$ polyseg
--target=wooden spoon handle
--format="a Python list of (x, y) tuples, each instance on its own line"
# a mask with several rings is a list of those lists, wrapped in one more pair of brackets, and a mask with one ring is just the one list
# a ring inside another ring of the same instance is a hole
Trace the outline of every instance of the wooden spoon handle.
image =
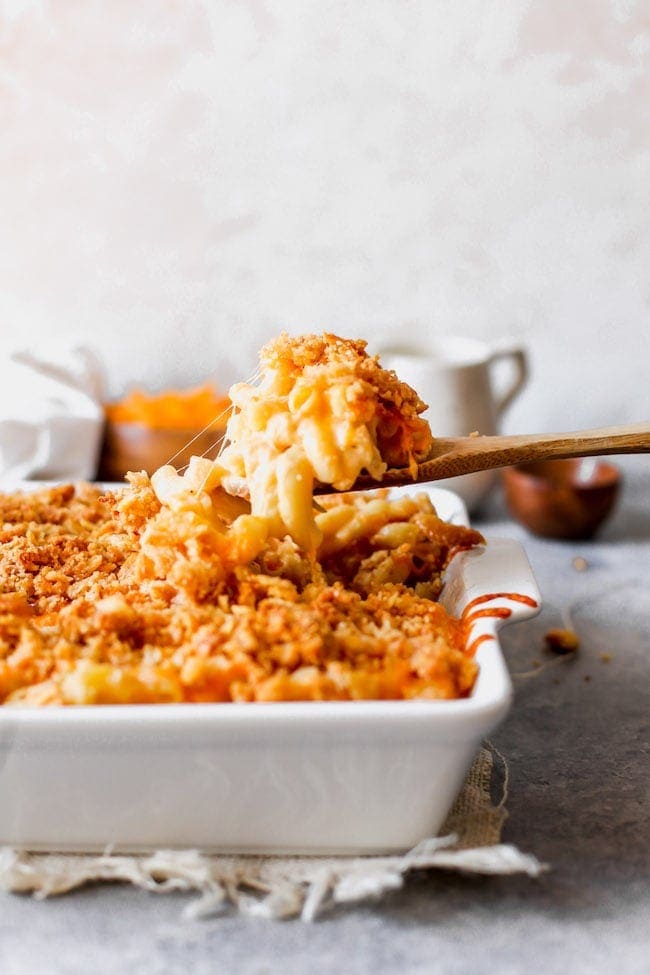
[[(474, 472), (542, 460), (615, 454), (650, 452), (650, 421), (637, 424), (558, 434), (541, 434), (506, 436), (480, 436), (456, 438), (435, 438), (430, 458), (418, 465), (416, 476), (408, 469), (389, 469), (378, 482), (366, 474), (359, 477), (350, 490), (356, 491), (429, 482)], [(329, 485), (315, 484), (314, 494), (330, 493), (333, 489)]]
[(381, 480), (382, 485), (394, 485), (418, 482), (422, 483), (484, 470), (549, 459), (617, 454), (650, 452), (650, 421), (645, 423), (560, 434), (544, 434), (512, 436), (484, 436), (434, 440), (435, 456), (420, 464), (415, 478), (410, 478), (407, 471), (389, 469)]

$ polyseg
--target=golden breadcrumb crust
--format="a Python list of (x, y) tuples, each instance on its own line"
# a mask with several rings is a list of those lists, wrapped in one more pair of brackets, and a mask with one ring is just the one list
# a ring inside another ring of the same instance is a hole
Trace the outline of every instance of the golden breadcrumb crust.
[[(289, 538), (270, 538), (252, 564), (229, 566), (219, 555), (218, 537), (208, 523), (161, 506), (145, 474), (138, 474), (125, 492), (104, 495), (89, 485), (46, 488), (31, 494), (0, 495), (0, 701), (13, 705), (223, 701), (331, 700), (382, 698), (455, 698), (470, 693), (478, 668), (466, 649), (465, 624), (449, 617), (434, 597), (440, 592), (442, 572), (455, 552), (483, 541), (477, 531), (441, 523), (424, 495), (411, 508), (391, 509), (382, 518), (362, 500), (327, 498), (324, 519), (339, 517), (330, 510), (340, 504), (356, 504), (368, 530), (346, 540), (345, 534), (326, 534), (318, 562), (310, 558)], [(302, 357), (320, 355), (317, 344), (299, 349)]]
[(374, 401), (373, 410), (376, 414), (377, 424), (376, 429), (377, 445), (382, 458), (389, 467), (401, 468), (423, 461), (429, 454), (433, 440), (428, 423), (420, 416), (428, 406), (408, 384), (400, 380), (394, 371), (381, 367), (379, 356), (371, 356), (366, 351), (367, 341), (348, 339), (330, 333), (301, 335), (293, 337), (283, 332), (260, 350), (260, 363), (263, 370), (268, 368), (286, 373), (288, 381), (295, 381), (298, 376), (310, 377), (325, 374), (330, 376), (343, 375), (349, 380), (360, 380), (364, 385), (365, 395)]

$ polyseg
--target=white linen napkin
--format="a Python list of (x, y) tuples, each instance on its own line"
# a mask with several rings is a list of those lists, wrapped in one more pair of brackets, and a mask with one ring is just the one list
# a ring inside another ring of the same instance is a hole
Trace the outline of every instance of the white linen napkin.
[(37, 352), (25, 349), (15, 349), (0, 357), (0, 485), (24, 479), (92, 479), (95, 475), (103, 428), (104, 416), (102, 404), (103, 375), (100, 363), (92, 351), (83, 345), (53, 349), (45, 347)]

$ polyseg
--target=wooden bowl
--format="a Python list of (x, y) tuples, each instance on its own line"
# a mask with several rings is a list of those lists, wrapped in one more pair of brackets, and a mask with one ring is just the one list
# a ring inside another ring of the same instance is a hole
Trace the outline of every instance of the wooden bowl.
[(618, 496), (622, 480), (619, 470), (612, 464), (591, 459), (568, 459), (539, 462), (508, 468), (502, 472), (507, 504), (512, 516), (535, 534), (545, 537), (564, 539), (585, 539), (591, 537), (610, 513)]
[(204, 455), (214, 459), (219, 448), (219, 439), (224, 433), (224, 427), (217, 425), (204, 432), (190, 429), (157, 429), (141, 423), (108, 421), (105, 426), (104, 438), (97, 477), (102, 481), (121, 481), (128, 471), (145, 471), (150, 474), (163, 464), (172, 463), (177, 469), (185, 466), (193, 455)]

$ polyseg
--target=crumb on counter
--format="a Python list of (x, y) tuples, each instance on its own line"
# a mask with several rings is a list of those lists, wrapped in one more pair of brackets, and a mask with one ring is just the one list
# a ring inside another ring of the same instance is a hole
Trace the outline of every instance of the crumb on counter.
[(575, 653), (579, 648), (580, 642), (578, 636), (574, 631), (569, 629), (556, 628), (548, 630), (544, 637), (547, 648), (553, 652), (561, 655)]
[(575, 556), (572, 561), (572, 565), (575, 571), (582, 572), (587, 570), (589, 566), (588, 562), (584, 557), (580, 556)]

